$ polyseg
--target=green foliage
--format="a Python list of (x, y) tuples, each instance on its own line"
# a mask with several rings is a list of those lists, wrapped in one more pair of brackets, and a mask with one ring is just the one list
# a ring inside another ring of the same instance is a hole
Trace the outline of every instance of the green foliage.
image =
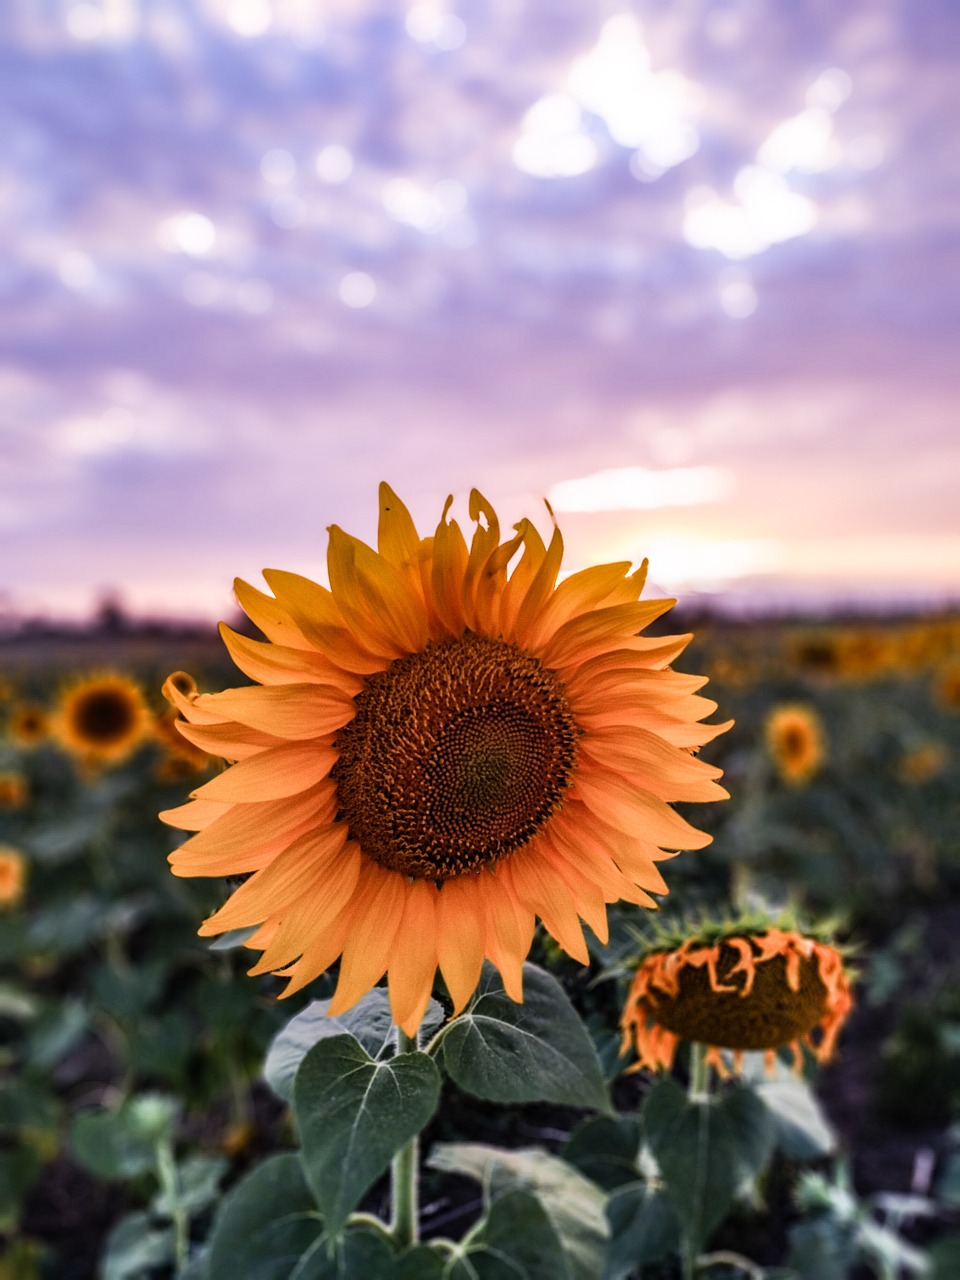
[(814, 1172), (805, 1173), (798, 1184), (797, 1199), (799, 1206), (812, 1216), (791, 1229), (790, 1265), (798, 1271), (802, 1280), (844, 1280), (855, 1261), (865, 1264), (879, 1280), (898, 1280), (903, 1276), (923, 1276), (928, 1274), (928, 1261), (924, 1254), (899, 1235), (899, 1227), (908, 1219), (927, 1215), (933, 1206), (919, 1197), (876, 1197), (864, 1202), (856, 1196), (845, 1166), (840, 1164), (831, 1178)]
[(524, 964), (524, 1002), (518, 1005), (507, 996), (495, 968), (486, 963), (477, 992), (465, 1011), (446, 1028), (443, 1035), (443, 1059), (446, 1070), (460, 1087), (480, 1097), (502, 1103), (545, 1101), (609, 1111), (610, 1105), (596, 1049), (560, 984), (551, 975), (531, 964)]
[(106, 1180), (131, 1179), (152, 1171), (156, 1168), (158, 1146), (171, 1143), (179, 1108), (175, 1099), (158, 1095), (142, 1095), (131, 1100), (116, 1111), (82, 1111), (73, 1120), (70, 1139), (75, 1158), (88, 1170)]
[(694, 1253), (702, 1247), (736, 1198), (766, 1166), (774, 1148), (775, 1128), (768, 1109), (750, 1088), (740, 1086), (707, 1100), (691, 1100), (672, 1080), (661, 1080), (651, 1091), (642, 1110), (643, 1133), (664, 1181), (665, 1189), (679, 1220), (689, 1249)]
[[(529, 1199), (512, 1201), (508, 1216), (496, 1219), (492, 1238), (490, 1234), (490, 1216), (501, 1197), (523, 1192), (538, 1205), (558, 1242), (560, 1263), (554, 1263), (551, 1256), (552, 1272), (519, 1271), (535, 1280), (548, 1274), (556, 1280), (595, 1280), (603, 1268), (609, 1231), (604, 1211), (605, 1198), (601, 1190), (565, 1161), (539, 1150), (507, 1151), (479, 1144), (455, 1143), (436, 1145), (429, 1162), (435, 1168), (472, 1177), (482, 1184), (488, 1211), (476, 1233), (481, 1236), (486, 1252), (491, 1252), (490, 1238), (497, 1241), (497, 1249), (510, 1260), (527, 1258), (525, 1235), (528, 1229), (543, 1245), (546, 1237), (545, 1224), (530, 1210)], [(496, 1271), (480, 1270), (481, 1280), (496, 1276)], [(512, 1225), (513, 1236), (508, 1234), (507, 1222)]]
[(310, 1049), (299, 1066), (294, 1083), (294, 1110), (302, 1144), (305, 1173), (331, 1235), (337, 1235), (367, 1189), (383, 1173), (399, 1148), (419, 1133), (436, 1110), (440, 1091), (440, 1074), (433, 1060), (422, 1052), (404, 1053), (384, 1061), (375, 1061), (352, 1034), (342, 1034), (321, 1040)]
[[(307, 1051), (323, 1039), (344, 1034), (352, 1035), (371, 1058), (378, 1059), (396, 1043), (396, 1029), (392, 1021), (388, 993), (379, 987), (365, 994), (356, 1005), (338, 1017), (328, 1016), (329, 1000), (314, 1001), (288, 1022), (276, 1035), (270, 1047), (263, 1069), (264, 1078), (276, 1094), (285, 1101), (292, 1101), (294, 1077)], [(431, 1001), (421, 1028), (421, 1036), (425, 1038), (442, 1021), (442, 1010), (436, 1001)]]

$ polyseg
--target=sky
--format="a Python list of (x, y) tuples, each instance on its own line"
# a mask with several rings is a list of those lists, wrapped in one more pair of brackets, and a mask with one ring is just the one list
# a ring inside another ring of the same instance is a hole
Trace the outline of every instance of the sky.
[(4, 0), (0, 67), (0, 615), (85, 616), (106, 591), (153, 615), (219, 617), (232, 611), (231, 580), (280, 566), (323, 579), (327, 525), (374, 538), (377, 482), (386, 478), (429, 533), (449, 492), (466, 520), (466, 494), (477, 485), (509, 524), (526, 514), (549, 531), (548, 498), (565, 535), (568, 567), (649, 556), (652, 582), (682, 597), (768, 608), (819, 602), (877, 605), (960, 600), (960, 146), (960, 5), (947, 0), (541, 0), (113, 0)]

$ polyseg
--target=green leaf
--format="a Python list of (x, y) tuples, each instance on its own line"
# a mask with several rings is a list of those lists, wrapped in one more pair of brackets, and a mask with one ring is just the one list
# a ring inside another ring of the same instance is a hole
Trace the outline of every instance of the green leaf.
[(463, 1242), (461, 1255), (444, 1274), (444, 1280), (513, 1280), (567, 1280), (571, 1275), (560, 1241), (550, 1219), (536, 1195), (531, 1192), (519, 1188), (502, 1193), (492, 1204), (487, 1214)]
[(960, 1273), (960, 1235), (952, 1235), (935, 1242), (928, 1253), (932, 1270), (928, 1280), (954, 1280)]
[(74, 1155), (83, 1166), (104, 1180), (117, 1180), (135, 1177), (155, 1170), (157, 1145), (171, 1141), (179, 1107), (176, 1101), (161, 1095), (144, 1094), (131, 1100), (115, 1112), (97, 1111), (80, 1112), (74, 1119), (70, 1137)]
[(310, 1254), (301, 1261), (296, 1269), (295, 1280), (394, 1280), (393, 1254), (384, 1234), (363, 1227), (349, 1228), (334, 1243), (323, 1237), (323, 1246), (318, 1242)]
[(247, 939), (253, 935), (260, 926), (254, 925), (230, 930), (220, 935), (208, 944), (209, 951), (221, 951), (232, 950), (243, 946)]
[(234, 1188), (221, 1207), (211, 1234), (207, 1267), (207, 1280), (237, 1280), (239, 1259), (243, 1260), (243, 1280), (288, 1280), (305, 1255), (320, 1247), (323, 1236), (322, 1220), (305, 1178), (299, 1156), (286, 1153), (268, 1158)]
[(665, 1192), (643, 1182), (635, 1182), (618, 1188), (607, 1202), (607, 1214), (611, 1232), (611, 1241), (603, 1280), (621, 1280), (641, 1265), (656, 1262), (678, 1249), (680, 1230), (676, 1214)]
[(12, 1233), (17, 1227), (23, 1201), (32, 1188), (40, 1174), (42, 1161), (37, 1152), (26, 1147), (20, 1147), (12, 1150), (0, 1150), (0, 1232)]
[(520, 1189), (536, 1196), (562, 1246), (568, 1280), (595, 1280), (602, 1272), (609, 1231), (604, 1209), (605, 1197), (600, 1189), (564, 1160), (535, 1149), (504, 1150), (480, 1144), (444, 1143), (435, 1145), (428, 1162), (431, 1166), (444, 1171), (463, 1174), (482, 1182), (487, 1199), (494, 1203), (501, 1195)]
[(741, 1086), (721, 1096), (693, 1103), (673, 1081), (665, 1080), (654, 1086), (643, 1108), (642, 1120), (648, 1144), (665, 1180), (666, 1190), (679, 1217), (689, 1249), (697, 1252), (723, 1218), (739, 1191), (764, 1168), (772, 1153), (775, 1129), (769, 1111), (752, 1090)]
[(302, 1061), (294, 1081), (294, 1109), (301, 1138), (306, 1175), (321, 1208), (329, 1233), (336, 1236), (363, 1195), (389, 1164), (392, 1156), (424, 1127), (438, 1106), (441, 1076), (432, 1059), (420, 1052), (400, 1054), (382, 1062), (375, 1062), (351, 1034), (341, 1034), (316, 1043)]
[(0, 1134), (30, 1131), (50, 1132), (56, 1130), (60, 1111), (58, 1100), (38, 1084), (25, 1080), (0, 1081)]
[(524, 1002), (518, 1005), (507, 996), (495, 968), (486, 963), (476, 994), (465, 1012), (449, 1024), (442, 1039), (445, 1069), (460, 1087), (481, 1098), (506, 1103), (545, 1101), (606, 1111), (611, 1109), (596, 1047), (559, 983), (551, 975), (529, 963), (524, 965)]
[[(279, 1097), (288, 1102), (292, 1102), (294, 1077), (306, 1053), (322, 1040), (345, 1034), (352, 1035), (371, 1057), (377, 1060), (395, 1041), (395, 1030), (387, 992), (381, 988), (374, 988), (349, 1010), (339, 1016), (331, 1017), (327, 1013), (331, 1000), (314, 1001), (297, 1014), (275, 1037), (267, 1054), (263, 1072), (266, 1082)], [(430, 1000), (421, 1030), (422, 1035), (429, 1035), (442, 1019), (442, 1009), (436, 1001)]]
[(102, 1280), (138, 1280), (151, 1270), (169, 1263), (173, 1257), (174, 1247), (173, 1232), (171, 1227), (154, 1228), (148, 1213), (139, 1212), (127, 1215), (116, 1224), (107, 1238), (102, 1263)]
[(48, 1070), (57, 1064), (71, 1049), (86, 1029), (89, 1021), (89, 1012), (82, 1000), (68, 999), (59, 1004), (44, 1010), (31, 1030), (28, 1043), (27, 1061), (32, 1066)]
[(448, 1280), (449, 1273), (445, 1272), (445, 1263), (446, 1251), (442, 1254), (428, 1244), (418, 1244), (407, 1250), (395, 1261), (392, 1280)]
[[(215, 1202), (218, 1196), (220, 1183), (230, 1166), (229, 1160), (220, 1156), (210, 1156), (196, 1153), (187, 1157), (177, 1168), (178, 1202), (188, 1215), (192, 1216), (201, 1212)], [(176, 1209), (168, 1193), (161, 1192), (153, 1199), (152, 1208), (157, 1215), (171, 1217)]]
[(757, 1080), (752, 1089), (768, 1108), (774, 1122), (776, 1146), (790, 1159), (799, 1160), (815, 1159), (832, 1153), (836, 1147), (836, 1136), (809, 1085), (789, 1069), (778, 1063), (776, 1075), (771, 1079)]
[(837, 1223), (826, 1215), (796, 1225), (789, 1231), (790, 1249), (788, 1263), (799, 1275), (802, 1280), (846, 1280), (856, 1260), (856, 1250), (852, 1226)]
[(640, 1147), (641, 1129), (637, 1117), (629, 1115), (618, 1115), (614, 1117), (603, 1116), (588, 1119), (575, 1131), (562, 1151), (563, 1158), (604, 1189), (610, 1191), (637, 1180), (640, 1174), (637, 1159)]

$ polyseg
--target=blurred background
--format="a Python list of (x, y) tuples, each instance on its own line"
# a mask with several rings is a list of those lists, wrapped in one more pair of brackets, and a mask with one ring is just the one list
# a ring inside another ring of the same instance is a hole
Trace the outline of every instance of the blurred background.
[(384, 0), (6, 0), (0, 50), (0, 512), (2, 615), (86, 618), (108, 592), (135, 613), (212, 619), (232, 610), (231, 580), (273, 564), (322, 577), (327, 524), (374, 535), (377, 480), (388, 479), (428, 531), (448, 494), (481, 487), (509, 522), (526, 513), (550, 527), (541, 499), (551, 499), (569, 546), (567, 566), (648, 555), (657, 587), (749, 608), (939, 606), (960, 595), (958, 269), (960, 9), (951, 1), (689, 0), (423, 0), (406, 7)]

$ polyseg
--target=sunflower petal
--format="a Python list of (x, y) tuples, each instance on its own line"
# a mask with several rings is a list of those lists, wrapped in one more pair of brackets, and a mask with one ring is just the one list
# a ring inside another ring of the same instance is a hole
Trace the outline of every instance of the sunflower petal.
[(477, 876), (464, 875), (445, 882), (438, 893), (437, 944), (439, 966), (454, 1005), (454, 1016), (463, 1009), (479, 982), (484, 952), (484, 938), (479, 907), (481, 885)]
[(337, 686), (354, 695), (362, 689), (363, 682), (359, 675), (346, 671), (335, 665), (321, 653), (255, 641), (234, 631), (226, 623), (220, 623), (219, 632), (235, 665), (250, 678), (266, 685), (309, 682)]
[(315, 785), (328, 775), (338, 756), (334, 748), (309, 742), (292, 742), (265, 750), (257, 755), (234, 765), (191, 793), (203, 799), (249, 804), (257, 801), (272, 800), (295, 795)]
[(225, 905), (201, 925), (200, 934), (206, 936), (263, 922), (273, 915), (282, 912), (303, 896), (304, 892), (316, 879), (318, 872), (340, 853), (346, 841), (346, 828), (342, 823), (318, 831), (312, 831), (296, 840), (236, 890)]
[(271, 641), (285, 647), (309, 650), (313, 647), (307, 638), (291, 618), (288, 612), (281, 607), (278, 601), (237, 577), (234, 582), (234, 592), (241, 608), (267, 638)]
[(485, 881), (482, 902), (484, 909), (486, 953), (500, 973), (504, 988), (510, 998), (517, 1002), (523, 1001), (523, 965), (532, 944), (536, 923), (535, 914), (531, 909), (521, 904), (515, 893), (509, 873), (507, 860), (496, 865), (492, 870), (484, 872), (482, 877)]
[(584, 771), (578, 773), (573, 789), (593, 812), (627, 834), (636, 834), (662, 848), (673, 849), (700, 849), (711, 843), (714, 837), (693, 827), (665, 803), (609, 771)]
[(456, 521), (447, 522), (446, 515), (453, 500), (450, 496), (444, 508), (443, 516), (437, 528), (433, 544), (432, 581), (432, 592), (436, 608), (440, 618), (453, 636), (462, 634), (465, 626), (463, 595), (464, 580), (469, 554), (464, 537)]
[(331, 1016), (336, 1016), (354, 1005), (380, 978), (386, 970), (403, 915), (408, 882), (396, 873), (372, 867), (368, 869), (368, 883), (358, 894), (356, 914), (352, 921), (350, 933), (344, 945), (337, 987), (328, 1010)]
[(304, 740), (330, 734), (354, 718), (356, 706), (349, 694), (332, 686), (312, 684), (297, 685), (244, 686), (212, 694), (199, 695), (195, 703), (199, 709), (222, 715), (226, 718), (284, 739)]
[(413, 1034), (421, 1022), (431, 995), (437, 964), (436, 944), (438, 891), (435, 885), (424, 880), (414, 880), (407, 889), (401, 925), (397, 933), (388, 967), (388, 984), (393, 1020), (409, 1035)]

